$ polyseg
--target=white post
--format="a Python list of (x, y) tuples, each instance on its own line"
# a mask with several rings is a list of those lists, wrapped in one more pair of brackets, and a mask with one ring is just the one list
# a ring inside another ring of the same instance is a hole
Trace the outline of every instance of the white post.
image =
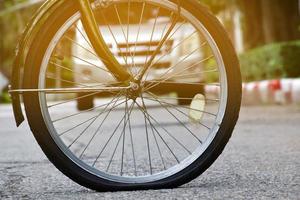
[(3, 88), (7, 86), (8, 82), (7, 78), (0, 72), (0, 95), (2, 95), (2, 90), (5, 89)]

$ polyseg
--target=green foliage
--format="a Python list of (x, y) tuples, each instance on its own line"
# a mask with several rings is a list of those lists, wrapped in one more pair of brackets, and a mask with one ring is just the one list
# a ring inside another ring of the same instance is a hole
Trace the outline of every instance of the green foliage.
[[(8, 13), (4, 15), (0, 16), (0, 70), (7, 75), (7, 76), (11, 74), (11, 70), (13, 61), (15, 54), (15, 49), (23, 31), (27, 23), (28, 23), (36, 9), (37, 9), (39, 5), (35, 5), (24, 9), (20, 9), (16, 11)], [(9, 9), (17, 4), (23, 3), (28, 0), (15, 0), (17, 1), (8, 0), (0, 1), (0, 10), (3, 11)]]
[(213, 13), (217, 13), (221, 11), (222, 10), (224, 10), (225, 6), (225, 2), (227, 1), (221, 0), (201, 0), (199, 1), (205, 4), (210, 8)]
[(232, 5), (236, 5), (237, 3), (237, 1), (235, 0), (200, 0), (200, 2), (208, 6), (212, 12), (216, 14), (224, 10), (229, 6)]
[[(68, 57), (66, 57), (62, 62), (62, 66), (63, 66), (68, 69), (72, 69), (73, 64), (72, 62), (72, 58)], [(73, 74), (72, 72), (67, 70), (63, 70), (62, 73), (62, 79), (67, 80), (73, 81)]]
[(1, 94), (0, 97), (0, 103), (11, 103), (11, 99), (8, 93), (9, 92), (5, 92)]
[(279, 78), (282, 77), (292, 77), (290, 78), (300, 77), (300, 41), (292, 41), (294, 42), (289, 42), (272, 44), (266, 45), (249, 51), (241, 55), (240, 56), (240, 60), (243, 80), (247, 82), (250, 81)]

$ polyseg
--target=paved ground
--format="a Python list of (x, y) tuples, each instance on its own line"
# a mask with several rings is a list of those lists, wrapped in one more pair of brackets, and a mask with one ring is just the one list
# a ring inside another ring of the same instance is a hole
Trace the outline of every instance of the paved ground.
[(214, 164), (203, 175), (192, 182), (177, 189), (169, 190), (148, 191), (105, 193), (98, 193), (84, 188), (72, 182), (52, 166), (43, 154), (25, 123), (19, 129), (15, 128), (12, 113), (9, 106), (0, 106), (0, 199), (126, 199), (198, 199), (299, 199), (300, 193), (300, 107), (279, 107), (275, 106), (253, 107), (243, 107), (241, 117), (234, 134), (224, 152)]

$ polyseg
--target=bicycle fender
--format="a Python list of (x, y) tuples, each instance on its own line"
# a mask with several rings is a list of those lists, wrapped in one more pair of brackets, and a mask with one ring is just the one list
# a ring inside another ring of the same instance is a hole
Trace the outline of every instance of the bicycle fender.
[[(23, 77), (24, 65), (27, 58), (28, 51), (39, 29), (51, 14), (55, 10), (61, 5), (68, 0), (47, 0), (39, 9), (27, 25), (20, 39), (16, 49), (16, 53), (15, 58), (13, 63), (12, 76), (11, 82), (10, 89), (14, 90), (23, 88)], [(14, 116), (17, 127), (19, 127), (25, 120), (21, 105), (21, 100), (22, 94), (16, 93), (11, 93), (11, 96)]]

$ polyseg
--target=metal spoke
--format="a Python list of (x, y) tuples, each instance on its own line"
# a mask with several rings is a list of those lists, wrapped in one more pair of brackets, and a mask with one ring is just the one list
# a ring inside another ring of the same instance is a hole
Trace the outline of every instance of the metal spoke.
[(173, 78), (177, 78), (188, 77), (198, 75), (207, 74), (205, 73), (209, 73), (220, 72), (216, 69), (212, 69), (214, 70), (209, 70), (198, 72), (193, 72), (185, 74), (177, 75), (173, 76)]
[[(147, 124), (148, 124), (146, 118), (145, 113), (144, 115), (144, 119), (146, 131), (147, 146), (148, 154), (150, 171), (150, 172), (152, 176), (153, 171), (152, 173), (152, 170), (151, 155), (149, 141), (149, 136)], [(146, 107), (143, 97), (141, 96), (142, 101), (143, 105), (143, 106), (146, 110)]]
[[(194, 32), (189, 36), (185, 38), (176, 45), (169, 50), (170, 53), (169, 54), (165, 54), (159, 57), (151, 66), (151, 67), (158, 63), (158, 62), (168, 55), (172, 52), (182, 44), (188, 39), (194, 35), (194, 34), (198, 32), (196, 31)], [(174, 31), (174, 35), (176, 32), (177, 31)], [(171, 40), (171, 37), (170, 38)]]
[(69, 115), (58, 119), (52, 121), (52, 123), (55, 123), (62, 120), (68, 119), (68, 118), (76, 116), (82, 114), (95, 110), (99, 108), (105, 107), (107, 104), (110, 104), (108, 103), (95, 107), (91, 108), (87, 110), (81, 111), (74, 114)]
[[(89, 41), (84, 35), (81, 30), (76, 26), (78, 25), (75, 25), (75, 26), (77, 30), (81, 35), (84, 39), (91, 49), (93, 49), (93, 48)], [(81, 21), (81, 23), (82, 23), (82, 22)], [(98, 57), (98, 56), (97, 55), (97, 57)]]
[[(137, 33), (137, 35), (134, 46), (133, 58), (135, 58), (136, 52), (137, 44), (139, 37), (140, 33), (141, 25), (143, 19), (146, 3), (147, 2), (143, 2), (143, 5), (140, 17), (139, 23), (139, 27)], [(134, 62), (134, 67), (135, 65), (135, 60)]]
[(114, 130), (107, 142), (105, 143), (104, 147), (103, 147), (93, 163), (92, 166), (96, 166), (95, 165), (105, 149), (108, 144), (116, 132), (117, 130), (120, 126), (124, 119), (124, 116), (120, 121), (117, 126)]
[(83, 49), (84, 50), (97, 58), (99, 57), (93, 52), (85, 47), (74, 40), (66, 35), (64, 37), (68, 39), (68, 40), (72, 42)]
[(164, 37), (159, 43), (156, 49), (151, 56), (149, 60), (145, 65), (143, 69), (139, 73), (137, 77), (137, 80), (142, 80), (142, 79), (144, 75), (149, 69), (150, 68), (152, 63), (155, 58), (155, 57), (158, 53), (162, 47), (173, 30), (176, 25), (178, 18), (176, 17), (177, 18), (173, 17), (175, 18), (173, 19), (171, 24), (167, 32)]
[[(111, 140), (112, 138), (115, 134), (118, 129), (123, 121), (125, 121), (126, 124), (128, 122), (128, 118), (126, 121), (126, 112), (118, 125), (113, 132), (108, 141), (107, 141), (105, 145), (101, 151), (99, 155), (95, 161), (93, 165), (94, 167), (94, 165), (99, 157), (100, 157), (103, 152), (104, 151)], [(122, 136), (124, 136), (124, 131), (122, 131), (114, 150), (109, 162), (108, 166), (107, 167), (106, 171), (108, 171), (112, 162), (113, 159), (118, 146), (120, 142)], [(134, 104), (132, 103), (130, 110), (130, 114), (131, 112)]]
[[(169, 81), (165, 81), (162, 83), (171, 84), (178, 84), (193, 85), (207, 85), (216, 86), (220, 86), (220, 83), (206, 83), (202, 82), (204, 83), (190, 82), (181, 82)], [(156, 84), (159, 83), (160, 85), (161, 81), (148, 81), (148, 83), (152, 83)]]
[(97, 91), (100, 92), (107, 92), (111, 93), (111, 91), (117, 91), (129, 89), (131, 87), (95, 87), (97, 86), (93, 87), (85, 86), (86, 87), (72, 88), (55, 88), (37, 89), (23, 89), (11, 90), (10, 93), (17, 93), (36, 92), (44, 92), (49, 94), (65, 93), (76, 93), (83, 92), (88, 93)]
[(160, 8), (158, 8), (157, 11), (153, 27), (152, 28), (150, 39), (149, 46), (147, 52), (147, 54), (144, 65), (146, 65), (148, 61), (149, 53), (151, 46), (152, 40), (153, 42), (153, 37), (157, 22), (158, 16), (159, 16)]
[(47, 108), (51, 108), (64, 104), (74, 101), (86, 98), (91, 96), (96, 95), (102, 92), (95, 92), (90, 94), (89, 94), (73, 98), (70, 99), (62, 102), (57, 103), (47, 106)]
[[(112, 108), (109, 109), (108, 112), (106, 111), (104, 112), (107, 112), (107, 113), (104, 118), (93, 134), (91, 138), (84, 149), (83, 150), (80, 155), (79, 158), (83, 158), (82, 157), (87, 149), (90, 145), (92, 141), (96, 136), (99, 132), (104, 123), (112, 111), (114, 109), (120, 105), (128, 101), (124, 101), (120, 104), (117, 104), (116, 106), (117, 101), (120, 99), (120, 95), (117, 100), (113, 103)], [(106, 110), (108, 108), (109, 104), (103, 109)], [(116, 96), (114, 99), (113, 97), (113, 100), (117, 98)]]
[[(147, 55), (145, 60), (144, 67), (144, 68), (140, 70), (142, 71), (138, 73), (138, 76), (141, 76), (139, 77), (136, 78), (141, 80), (142, 78), (141, 74), (142, 75), (144, 69), (144, 73), (146, 73), (145, 68), (146, 70), (147, 66), (149, 55), (150, 50), (152, 41), (153, 39), (153, 37), (156, 25), (158, 16), (160, 9), (161, 8), (158, 8), (154, 22), (154, 25), (153, 25), (151, 34), (150, 39), (149, 46), (147, 51)], [(150, 61), (152, 59), (153, 55), (150, 57)], [(158, 50), (158, 46), (156, 50), (157, 52)], [(154, 55), (154, 57), (153, 60), (155, 57)]]
[[(182, 59), (176, 63), (176, 64), (171, 67), (164, 73), (158, 78), (160, 78), (164, 77), (167, 73), (174, 69), (180, 64), (183, 62), (189, 57), (201, 48), (199, 46), (198, 48), (194, 50)], [(153, 87), (151, 86), (150, 86), (145, 89), (146, 91), (151, 88)]]
[(147, 111), (146, 111), (136, 102), (135, 102), (138, 106), (138, 107), (143, 114), (147, 116), (146, 117), (153, 128), (157, 134), (166, 146), (176, 160), (178, 164), (179, 162), (180, 164), (180, 161), (170, 147), (163, 137), (161, 135), (154, 125), (152, 123), (150, 119), (150, 116)]
[(154, 131), (153, 125), (149, 123), (151, 128), (152, 134), (154, 138), (155, 142), (157, 148), (162, 162), (164, 169), (165, 171), (166, 169), (166, 167), (164, 159), (162, 155), (162, 153), (159, 145), (155, 134)]
[[(151, 155), (149, 141), (148, 127), (146, 117), (144, 114), (144, 121), (146, 136), (147, 148), (149, 163), (150, 173), (152, 176), (152, 168)], [(144, 107), (145, 109), (145, 106)]]
[[(175, 73), (176, 74), (171, 74), (171, 76), (164, 78), (165, 75), (168, 75), (166, 74), (164, 74), (160, 77), (156, 79), (153, 80), (165, 81), (169, 80), (173, 78), (177, 75), (179, 75), (184, 72), (193, 68), (196, 66), (197, 66), (202, 63), (207, 61), (213, 57), (215, 56), (212, 55), (208, 57), (199, 61), (188, 67)], [(163, 78), (165, 79), (162, 79)]]
[(125, 59), (124, 54), (118, 44), (118, 42), (112, 30), (110, 25), (108, 24), (106, 16), (102, 13), (104, 12), (101, 12), (102, 17), (106, 24), (109, 30), (109, 31), (113, 38), (115, 43), (116, 43), (118, 49), (122, 57), (122, 58), (124, 61), (126, 65), (127, 66), (128, 66), (127, 57)]
[[(163, 40), (164, 35), (166, 30), (168, 26), (168, 24), (167, 22), (162, 32), (160, 39), (160, 41)], [(148, 80), (147, 79), (150, 73), (150, 68), (157, 63), (156, 61), (154, 65), (153, 63), (151, 67), (150, 65), (148, 72), (147, 72), (145, 77), (144, 80)], [(172, 12), (171, 19), (173, 14)]]
[[(106, 106), (107, 107), (103, 110), (105, 111), (100, 112), (95, 119), (92, 120), (92, 122), (90, 122), (88, 126), (78, 135), (75, 139), (68, 147), (69, 148), (85, 133), (88, 129), (100, 116), (106, 112), (106, 108), (111, 104), (113, 100)], [(118, 94), (121, 95), (121, 94), (122, 93)], [(110, 110), (112, 110), (111, 108)]]
[(67, 83), (72, 84), (74, 84), (78, 86), (89, 87), (91, 86), (85, 84), (73, 82), (73, 81), (66, 80), (61, 78), (53, 77), (47, 74), (46, 73), (46, 77), (47, 79), (56, 80)]
[(128, 121), (129, 127), (130, 139), (132, 151), (133, 160), (134, 164), (135, 176), (137, 176), (137, 169), (136, 162), (135, 153), (133, 140), (133, 136), (132, 132), (131, 123), (130, 117), (127, 119), (129, 119)]
[(90, 121), (93, 119), (97, 118), (98, 115), (96, 115), (92, 117), (87, 120), (86, 120), (71, 128), (70, 128), (63, 132), (58, 134), (59, 137), (60, 135), (60, 137), (73, 130)]
[[(181, 74), (181, 73), (190, 69), (198, 65), (199, 64), (204, 62), (208, 60), (212, 57), (214, 56), (210, 56), (210, 57), (203, 59), (196, 63), (190, 66), (189, 67), (179, 71), (172, 75), (168, 77), (165, 77), (165, 75), (166, 75), (179, 64), (184, 61), (179, 61), (179, 63), (178, 63), (172, 67), (168, 69), (165, 73), (160, 76), (161, 77), (156, 78), (156, 80), (163, 82), (169, 80), (175, 76), (176, 75)], [(160, 84), (158, 83), (156, 83), (156, 84), (148, 86), (144, 91), (146, 91)]]
[[(168, 40), (169, 40), (176, 34), (174, 33), (178, 33), (177, 32), (186, 22), (184, 19), (183, 22), (174, 30), (172, 34), (170, 32), (170, 34), (167, 39)], [(172, 17), (174, 13), (172, 11), (171, 17)]]
[[(155, 98), (153, 99), (144, 97), (146, 98), (144, 99), (149, 99), (149, 100), (157, 102), (162, 102), (160, 103), (166, 104), (172, 107), (178, 111), (179, 112), (183, 114), (188, 117), (190, 117), (187, 114), (180, 110), (174, 105), (163, 101), (157, 100)], [(204, 113), (208, 114), (208, 112), (203, 111), (195, 109), (193, 109), (188, 107), (182, 106), (178, 106), (180, 107), (195, 111)], [(212, 129), (202, 123), (200, 121), (199, 124), (203, 126), (209, 130), (209, 131)], [(209, 114), (212, 115), (215, 117), (216, 117), (216, 115), (211, 113)]]
[(92, 66), (100, 70), (108, 73), (111, 74), (111, 72), (99, 66), (97, 66), (97, 65), (92, 63), (77, 56), (73, 55), (70, 55), (73, 57), (79, 60), (80, 60), (85, 63), (89, 65), (90, 66)]
[(117, 148), (118, 147), (122, 137), (124, 138), (124, 134), (122, 131), (119, 137), (116, 145), (113, 151), (113, 153), (111, 157), (108, 165), (106, 169), (106, 171), (107, 173), (109, 169), (111, 165), (111, 164), (116, 152)]
[[(190, 154), (192, 154), (180, 141), (176, 138), (163, 126), (151, 115), (146, 111), (147, 115), (160, 127), (174, 140), (178, 143), (176, 144), (178, 144)], [(137, 102), (136, 104), (140, 107), (141, 107)], [(144, 110), (146, 110), (145, 108)]]
[[(134, 62), (134, 60), (132, 56), (132, 52), (129, 49), (129, 43), (128, 38), (129, 34), (128, 32), (127, 34), (127, 38), (123, 27), (123, 26), (119, 13), (117, 6), (118, 5), (114, 5), (114, 6), (117, 16), (122, 32), (124, 38), (126, 42), (126, 50), (128, 53), (128, 50), (131, 57), (133, 64)], [(128, 67), (128, 58), (126, 55), (125, 60), (125, 62)], [(133, 75), (133, 73), (130, 68), (131, 75)], [(127, 33), (129, 30), (129, 29), (127, 26)], [(128, 21), (129, 19), (129, 13), (128, 14)], [(120, 50), (118, 51), (122, 52), (120, 48), (119, 48)], [(130, 1), (128, 2), (130, 6)], [(128, 8), (129, 9), (129, 5)], [(127, 11), (129, 12), (129, 10)], [(128, 25), (129, 27), (129, 24)]]
[(50, 61), (51, 64), (55, 65), (55, 66), (66, 70), (75, 73), (73, 74), (77, 74), (77, 75), (85, 77), (91, 81), (93, 81), (97, 83), (102, 83), (98, 81), (100, 80), (93, 79), (91, 76), (87, 76), (83, 74), (68, 68), (61, 65), (57, 63)]
[[(171, 115), (176, 119), (178, 123), (182, 126), (195, 138), (200, 142), (201, 145), (202, 143), (202, 141), (188, 128), (182, 121), (177, 118), (179, 117), (177, 117), (164, 105), (158, 100), (156, 101)], [(188, 116), (187, 114), (186, 116)]]
[(97, 157), (96, 158), (92, 166), (96, 166), (95, 165), (97, 161), (100, 157), (106, 148), (108, 144), (111, 140), (112, 138), (115, 134), (118, 129), (123, 121), (126, 120), (125, 118), (125, 114), (120, 121), (109, 138), (102, 149), (101, 150)]
[[(116, 151), (118, 147), (122, 137), (123, 137), (123, 141), (125, 138), (125, 129), (127, 125), (128, 121), (128, 118), (126, 119), (126, 113), (125, 111), (124, 118), (125, 120), (123, 120), (124, 122), (124, 126), (120, 136), (118, 139), (118, 141), (116, 145), (112, 155), (110, 159), (110, 161), (107, 167), (106, 171), (108, 172), (109, 169), (111, 165), (113, 159), (115, 155)], [(131, 114), (134, 104), (135, 103), (132, 103), (129, 110), (130, 110), (129, 113), (130, 111), (129, 115)], [(123, 173), (123, 166), (122, 166), (120, 176), (121, 175), (122, 177)], [(122, 164), (123, 165), (123, 161), (122, 159)]]
[[(59, 134), (59, 136), (61, 136), (72, 130), (76, 129), (76, 128), (81, 126), (82, 125), (95, 118), (97, 118), (98, 114), (94, 116), (95, 117), (89, 118), (90, 119), (83, 121), (85, 122), (82, 122), (79, 124)], [(114, 102), (113, 108), (112, 109), (119, 106), (120, 105), (124, 103), (125, 102), (120, 103), (115, 106), (115, 105), (119, 99), (118, 97), (118, 100)], [(107, 107), (105, 107), (103, 112), (107, 112), (105, 111), (108, 106), (112, 103), (113, 103), (113, 101), (117, 98), (113, 98), (111, 102), (110, 103), (105, 106)]]
[[(166, 170), (166, 166), (163, 158), (161, 150), (158, 144), (158, 142), (156, 136), (154, 132), (154, 129), (152, 123), (151, 124), (149, 120), (149, 124), (151, 128), (152, 134), (155, 140), (155, 143), (159, 152), (160, 157), (163, 164), (165, 170)], [(141, 98), (143, 103), (144, 108), (146, 108), (146, 105), (144, 101), (144, 98), (141, 94)], [(145, 113), (143, 113), (144, 115), (145, 120), (147, 119)], [(152, 168), (153, 167), (149, 168), (152, 169)], [(146, 121), (145, 122), (146, 124)], [(150, 159), (150, 156), (149, 157)]]
[[(121, 177), (123, 175), (123, 171), (124, 157), (124, 148), (125, 144), (126, 132), (126, 124), (127, 120), (125, 116), (126, 121), (124, 121), (123, 134), (122, 132), (123, 136), (122, 149), (121, 167), (121, 171), (120, 173)], [(125, 109), (125, 115), (127, 114), (128, 110), (128, 98), (126, 98), (127, 102), (126, 100)], [(127, 117), (129, 117), (128, 114)]]
[[(133, 58), (131, 50), (129, 50), (129, 30), (130, 18), (131, 2), (132, 1), (128, 0), (128, 4), (127, 17), (127, 31), (126, 29), (127, 33), (126, 37), (127, 45), (126, 50), (128, 53), (128, 49), (131, 56), (133, 64), (134, 66), (134, 58)], [(121, 23), (121, 20), (120, 21)], [(122, 28), (122, 25), (121, 26)]]
[[(160, 97), (156, 96), (154, 97), (158, 100), (162, 99), (169, 100), (191, 100), (195, 98), (191, 97), (193, 98), (187, 98), (173, 97), (162, 97), (164, 96)], [(202, 100), (214, 102), (218, 102), (221, 100), (219, 99), (210, 99), (206, 98)], [(146, 98), (145, 96), (144, 98)]]
[(212, 113), (202, 110), (194, 109), (186, 106), (180, 105), (176, 105), (176, 106), (167, 102), (159, 100), (157, 100), (156, 96), (153, 94), (149, 92), (146, 93), (150, 94), (153, 98), (154, 99), (146, 97), (143, 98), (151, 100), (155, 99), (156, 100), (162, 102), (171, 106), (179, 107), (195, 111), (200, 112), (216, 117), (216, 114)]

